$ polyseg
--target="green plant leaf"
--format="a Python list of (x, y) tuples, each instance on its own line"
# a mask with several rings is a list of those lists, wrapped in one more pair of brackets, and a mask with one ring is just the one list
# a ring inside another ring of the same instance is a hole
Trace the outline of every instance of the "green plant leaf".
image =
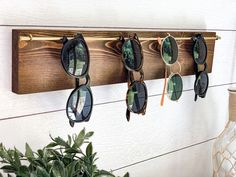
[(109, 172), (104, 170), (99, 170), (101, 171), (98, 171), (94, 177), (116, 177), (114, 175)]
[(81, 172), (82, 166), (81, 164), (83, 163), (81, 161), (77, 161), (76, 165), (75, 166), (75, 172), (77, 173)]
[(38, 152), (38, 156), (42, 158), (43, 158), (44, 155), (43, 150), (40, 149), (36, 152)]
[(36, 171), (36, 176), (39, 177), (50, 177), (49, 173), (43, 168), (39, 166), (37, 166)]
[(89, 143), (87, 146), (86, 150), (86, 154), (87, 156), (91, 156), (93, 152), (93, 148), (92, 143)]
[(17, 170), (12, 166), (10, 165), (5, 165), (0, 168), (6, 173), (13, 173)]
[(80, 132), (78, 136), (83, 137), (85, 136), (85, 128), (83, 128)]
[(52, 171), (55, 177), (65, 177), (65, 169), (64, 164), (60, 161), (56, 160), (56, 162), (55, 160), (52, 167)]
[[(21, 177), (115, 177), (113, 174), (107, 171), (98, 169), (95, 163), (96, 159), (96, 153), (97, 152), (93, 153), (93, 148), (92, 143), (88, 139), (94, 134), (91, 132), (85, 133), (85, 129), (82, 129), (78, 135), (74, 135), (72, 136), (68, 135), (68, 139), (66, 141), (59, 137), (55, 138), (51, 138), (53, 142), (49, 143), (47, 146), (42, 149), (37, 150), (37, 153), (32, 150), (30, 146), (26, 142), (25, 147), (25, 153), (23, 154), (15, 148), (15, 149), (7, 149), (0, 143), (0, 163), (7, 165), (1, 167), (4, 173), (9, 173), (8, 177), (13, 177), (9, 174), (15, 175)], [(30, 163), (28, 166), (20, 164), (22, 160), (27, 160), (26, 164)], [(84, 149), (83, 144), (86, 144), (85, 152), (81, 151)], [(128, 173), (123, 177), (129, 177)], [(1, 172), (0, 177), (2, 177)]]
[(68, 177), (74, 177), (76, 175), (75, 171), (76, 173), (75, 168), (76, 164), (77, 166), (77, 161), (74, 161), (72, 162), (68, 165), (66, 167), (68, 173)]
[(24, 155), (15, 147), (14, 146), (14, 151), (18, 153), (17, 154), (21, 157), (24, 157)]
[(58, 145), (68, 148), (70, 147), (68, 143), (61, 138), (60, 137), (56, 137), (58, 138), (55, 138), (55, 141)]
[(37, 175), (35, 171), (30, 173), (30, 177), (37, 177)]
[(128, 172), (123, 176), (125, 177), (129, 177), (130, 176)]
[(41, 158), (38, 159), (35, 159), (32, 163), (36, 166), (42, 166), (43, 168), (44, 164)]
[(15, 164), (17, 168), (18, 170), (21, 165), (21, 163), (19, 155), (17, 151), (14, 151), (14, 156)]
[(65, 150), (65, 153), (72, 154), (77, 153), (81, 153), (81, 151), (77, 149), (73, 148), (69, 148)]
[(47, 148), (51, 148), (57, 146), (58, 144), (54, 142), (49, 143), (46, 147)]
[(1, 143), (0, 146), (0, 156), (3, 160), (4, 159), (9, 162), (11, 161), (11, 159), (5, 148)]
[(75, 148), (79, 148), (84, 142), (85, 130), (86, 129), (81, 130), (78, 136), (74, 136), (76, 137), (74, 141), (74, 145), (71, 147)]
[(49, 138), (50, 137), (52, 141), (55, 141), (51, 134), (49, 134)]
[(10, 159), (9, 161), (12, 162), (13, 160), (14, 152), (16, 151), (9, 149), (6, 151)]
[(25, 150), (25, 155), (28, 159), (33, 158), (34, 158), (34, 155), (32, 150), (30, 146), (26, 143), (25, 146), (26, 152)]
[(85, 139), (91, 138), (89, 137), (93, 136), (94, 132), (88, 132), (87, 134), (86, 132)]
[(24, 166), (20, 166), (19, 171), (19, 176), (25, 177), (29, 177), (30, 176), (28, 167), (23, 165)]
[(72, 142), (72, 139), (70, 135), (68, 135), (68, 141), (67, 141), (70, 146)]

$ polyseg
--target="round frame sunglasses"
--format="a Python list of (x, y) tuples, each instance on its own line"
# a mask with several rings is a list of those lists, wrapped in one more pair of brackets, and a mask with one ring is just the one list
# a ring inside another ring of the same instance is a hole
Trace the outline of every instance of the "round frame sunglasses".
[[(194, 69), (196, 78), (194, 84), (194, 89), (195, 95), (194, 100), (197, 101), (197, 97), (205, 98), (208, 88), (209, 83), (209, 79), (207, 71), (207, 65), (206, 61), (207, 57), (207, 46), (204, 38), (202, 34), (196, 34), (192, 39), (194, 43), (193, 46), (193, 52), (192, 54), (194, 62)], [(203, 70), (199, 69), (200, 64), (201, 65), (204, 65), (204, 69)]]
[[(159, 46), (158, 44), (158, 48), (160, 51), (161, 56), (163, 61), (166, 65), (165, 71), (165, 75), (164, 86), (161, 101), (161, 106), (165, 105), (164, 104), (164, 97), (166, 91), (167, 93), (167, 95), (170, 100), (175, 101), (179, 100), (180, 96), (181, 97), (183, 89), (183, 84), (181, 74), (180, 76), (181, 70), (181, 66), (179, 62), (178, 61), (178, 45), (174, 37), (169, 34), (164, 38), (163, 39), (159, 38), (157, 39)], [(175, 72), (171, 69), (174, 64), (176, 64), (176, 62), (179, 66), (179, 71), (177, 72)], [(168, 66), (170, 70), (170, 74), (167, 81), (168, 70)], [(166, 86), (167, 84), (167, 88)]]
[[(124, 65), (128, 72), (128, 88), (126, 96), (126, 103), (127, 107), (126, 116), (128, 122), (130, 119), (130, 112), (131, 112), (144, 115), (146, 111), (147, 102), (148, 96), (146, 84), (144, 82), (144, 74), (142, 69), (143, 63), (143, 54), (141, 45), (137, 35), (135, 33), (134, 36), (130, 36), (129, 38), (125, 40), (123, 36), (120, 39), (122, 43), (122, 60)], [(139, 72), (140, 74), (140, 79), (135, 81), (134, 77), (133, 72)]]
[[(63, 67), (67, 74), (75, 78), (76, 83), (76, 87), (71, 93), (68, 99), (66, 106), (66, 110), (67, 116), (70, 124), (73, 128), (75, 122), (84, 122), (89, 121), (92, 112), (93, 104), (93, 97), (92, 92), (90, 88), (90, 78), (88, 73), (89, 71), (90, 57), (88, 48), (86, 43), (82, 35), (83, 34), (77, 34), (73, 39), (69, 40), (65, 37), (62, 38), (63, 46), (61, 52), (61, 62)], [(80, 79), (85, 79), (85, 83), (80, 84)]]
[(183, 83), (181, 75), (178, 73), (181, 73), (181, 66), (179, 62), (177, 61), (180, 70), (177, 72), (173, 72), (170, 67), (171, 72), (169, 73), (171, 73), (168, 78), (167, 87), (166, 89), (168, 98), (173, 101), (178, 101), (182, 94), (183, 88)]

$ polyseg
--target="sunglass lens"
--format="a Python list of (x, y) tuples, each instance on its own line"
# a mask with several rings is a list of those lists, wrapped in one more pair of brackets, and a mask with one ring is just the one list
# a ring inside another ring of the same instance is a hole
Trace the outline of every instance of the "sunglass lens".
[(181, 76), (179, 74), (175, 74), (169, 78), (167, 86), (167, 93), (170, 99), (170, 100), (175, 101), (179, 99), (181, 97), (183, 88), (183, 84)]
[(176, 62), (178, 57), (178, 46), (176, 40), (171, 36), (169, 36), (165, 38), (162, 45), (162, 57), (165, 63), (168, 64), (172, 64)]
[(198, 77), (197, 77), (194, 88), (196, 94), (199, 95), (203, 95), (206, 91), (208, 87), (209, 78), (208, 77), (207, 73), (204, 71), (202, 71)]
[(86, 45), (82, 40), (78, 40), (74, 39), (74, 40), (68, 42), (68, 44), (64, 44), (69, 46), (65, 46), (66, 48), (62, 55), (62, 63), (65, 69), (69, 74), (74, 76), (79, 77), (83, 75), (87, 72), (88, 67), (89, 57), (88, 51)]
[(141, 112), (144, 107), (146, 103), (147, 97), (147, 93), (146, 86), (144, 84), (137, 81), (135, 81), (132, 85), (130, 89), (128, 90), (127, 94), (128, 98), (127, 103), (130, 110), (132, 110), (132, 112), (137, 113)]
[(126, 66), (127, 67), (132, 70), (137, 70), (141, 67), (142, 61), (142, 51), (141, 47), (137, 41), (129, 39), (125, 41), (122, 47), (122, 53), (124, 62)]
[(197, 39), (194, 45), (193, 50), (193, 55), (194, 59), (197, 64), (204, 64), (206, 60), (207, 54), (207, 47), (205, 41), (204, 43), (204, 39), (200, 38), (201, 39)]
[(76, 122), (80, 122), (86, 120), (90, 114), (92, 110), (92, 94), (90, 90), (87, 86), (83, 85), (76, 89), (74, 90), (70, 96), (67, 103), (67, 111), (68, 117), (72, 120)]

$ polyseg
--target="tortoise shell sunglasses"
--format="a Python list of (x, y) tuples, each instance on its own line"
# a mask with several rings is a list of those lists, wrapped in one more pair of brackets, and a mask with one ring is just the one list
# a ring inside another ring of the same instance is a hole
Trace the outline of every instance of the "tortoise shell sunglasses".
[[(137, 34), (132, 35), (134, 36), (128, 36), (130, 37), (126, 39), (122, 36), (121, 35), (120, 39), (122, 43), (122, 60), (124, 65), (127, 70), (127, 74), (128, 88), (126, 95), (126, 103), (127, 107), (126, 114), (127, 121), (131, 120), (130, 119), (130, 112), (131, 112), (144, 115), (146, 111), (147, 102), (148, 96), (146, 84), (144, 82), (144, 74), (142, 69), (143, 63), (143, 56), (142, 47), (138, 38)], [(140, 73), (140, 77), (138, 80), (134, 79), (134, 72), (138, 72)]]

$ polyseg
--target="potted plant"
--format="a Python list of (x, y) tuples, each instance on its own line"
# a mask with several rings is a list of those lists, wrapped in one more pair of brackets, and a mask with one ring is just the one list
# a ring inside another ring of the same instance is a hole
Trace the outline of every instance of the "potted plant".
[[(26, 142), (25, 148), (25, 152), (24, 154), (17, 149), (6, 149), (1, 142), (0, 147), (0, 161), (2, 166), (0, 169), (10, 177), (14, 176), (21, 177), (115, 177), (112, 173), (107, 171), (98, 169), (95, 163), (97, 159), (96, 157), (96, 153), (93, 152), (93, 148), (92, 143), (88, 140), (93, 134), (93, 132), (86, 133), (84, 128), (78, 135), (68, 136), (67, 140), (65, 140), (60, 137), (53, 138), (50, 135), (52, 142), (46, 146), (34, 152)], [(87, 144), (85, 152), (81, 149), (84, 144)], [(128, 173), (123, 177), (129, 177)], [(2, 173), (0, 173), (0, 177), (3, 177)]]

